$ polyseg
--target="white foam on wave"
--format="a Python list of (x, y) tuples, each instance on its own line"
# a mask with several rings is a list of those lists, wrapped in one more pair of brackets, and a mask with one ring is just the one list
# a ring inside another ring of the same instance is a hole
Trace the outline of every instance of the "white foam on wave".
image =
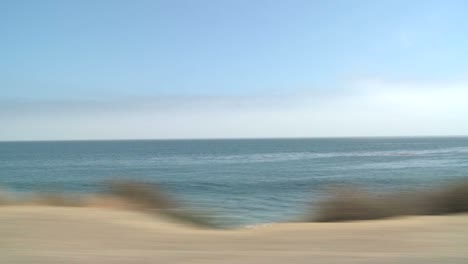
[(223, 164), (246, 163), (254, 163), (277, 162), (287, 161), (320, 159), (346, 157), (412, 157), (438, 155), (444, 155), (468, 153), (468, 147), (455, 147), (453, 148), (417, 150), (400, 150), (378, 151), (364, 151), (342, 152), (288, 152), (266, 153), (243, 154), (235, 155), (179, 155), (155, 157), (151, 158), (151, 162), (176, 164), (180, 165), (207, 164)]

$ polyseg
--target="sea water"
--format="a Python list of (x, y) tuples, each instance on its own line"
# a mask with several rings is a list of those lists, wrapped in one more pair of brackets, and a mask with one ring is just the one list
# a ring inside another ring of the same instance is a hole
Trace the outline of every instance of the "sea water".
[(312, 210), (314, 203), (321, 199), (328, 187), (340, 184), (361, 185), (376, 191), (434, 187), (468, 176), (468, 137), (427, 137), (423, 138), (348, 138), (280, 139), (196, 140), (135, 140), (113, 141), (59, 141), (37, 142), (0, 142), (0, 184), (7, 188), (20, 192), (57, 190), (82, 193), (102, 191), (102, 182), (108, 179), (124, 179), (158, 183), (165, 187), (170, 194), (189, 206), (211, 213), (238, 225), (247, 225), (292, 220)]

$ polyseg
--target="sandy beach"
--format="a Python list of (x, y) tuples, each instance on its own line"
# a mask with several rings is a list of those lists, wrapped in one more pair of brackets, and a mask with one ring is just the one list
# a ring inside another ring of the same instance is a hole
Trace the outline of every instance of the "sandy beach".
[(432, 216), (419, 216), (380, 220), (339, 223), (284, 223), (232, 230), (212, 230), (196, 228), (179, 223), (171, 222), (164, 218), (131, 211), (96, 208), (85, 208), (34, 206), (6, 206), (0, 208), (0, 263), (204, 263), (375, 263), (468, 263), (468, 215)]

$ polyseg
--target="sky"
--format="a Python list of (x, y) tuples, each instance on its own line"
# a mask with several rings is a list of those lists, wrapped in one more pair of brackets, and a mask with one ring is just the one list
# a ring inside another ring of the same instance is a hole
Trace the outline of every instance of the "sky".
[(19, 140), (222, 138), (406, 136), (468, 135), (468, 16), (468, 1), (392, 1), (208, 0), (126, 1), (112, 0), (48, 1), (0, 0), (0, 141)]

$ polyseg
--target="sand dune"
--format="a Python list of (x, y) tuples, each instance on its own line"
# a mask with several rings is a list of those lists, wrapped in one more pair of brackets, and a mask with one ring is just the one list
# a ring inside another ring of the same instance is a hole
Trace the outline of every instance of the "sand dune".
[(254, 228), (231, 230), (210, 230), (196, 228), (177, 223), (170, 222), (165, 219), (129, 211), (95, 208), (79, 208), (32, 206), (8, 206), (0, 208), (0, 263), (192, 263), (320, 263), (468, 263), (468, 215), (410, 217), (376, 221), (368, 221), (341, 223), (296, 223), (276, 224)]

